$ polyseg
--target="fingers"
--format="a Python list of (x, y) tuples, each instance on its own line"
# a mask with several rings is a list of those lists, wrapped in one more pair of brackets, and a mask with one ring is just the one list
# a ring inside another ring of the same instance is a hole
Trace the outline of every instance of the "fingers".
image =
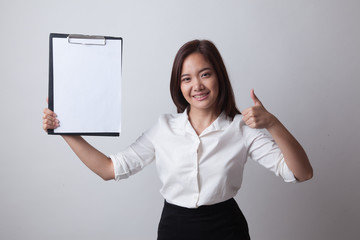
[(43, 127), (44, 131), (46, 131), (50, 129), (54, 129), (60, 126), (59, 122), (58, 120), (54, 121), (53, 121), (46, 119), (43, 122)]
[(248, 118), (252, 117), (256, 117), (260, 116), (263, 110), (263, 108), (259, 106), (253, 106), (241, 111), (241, 113), (243, 116), (244, 117), (248, 117)]
[(244, 116), (251, 114), (253, 111), (253, 107), (252, 107), (245, 109), (241, 111), (241, 114)]
[(272, 115), (267, 112), (262, 105), (260, 106), (254, 106), (246, 109), (242, 111), (243, 119), (243, 120), (245, 123), (247, 125), (252, 128), (266, 128), (270, 122), (271, 118)]
[(251, 128), (258, 128), (256, 123), (253, 118), (251, 119), (250, 119), (245, 122), (247, 126), (249, 126)]
[(60, 126), (60, 123), (58, 119), (56, 118), (57, 116), (54, 112), (47, 108), (45, 108), (43, 112), (44, 113), (43, 118), (43, 127), (44, 131), (46, 131), (50, 129), (54, 129)]
[(257, 125), (256, 124), (258, 118), (256, 117), (257, 115), (255, 110), (254, 112), (254, 107), (250, 107), (252, 108), (248, 108), (242, 111), (243, 119), (243, 120), (245, 123), (247, 125), (252, 128), (256, 128)]
[(243, 116), (243, 120), (247, 126), (248, 125), (251, 128), (262, 128), (262, 121), (261, 119), (249, 114), (245, 116)]
[(251, 89), (250, 95), (255, 105), (242, 111), (243, 119), (243, 120), (249, 127), (254, 128), (265, 128), (268, 124), (269, 114), (262, 104), (261, 102), (255, 94), (253, 89)]
[(60, 126), (59, 123), (59, 121), (57, 120), (53, 121), (46, 119), (43, 122), (43, 129), (46, 131), (50, 129), (54, 129)]
[(254, 91), (254, 89), (251, 89), (251, 91), (250, 95), (253, 101), (254, 101), (254, 105), (256, 106), (257, 105), (262, 105), (262, 103), (261, 102), (255, 94)]
[(54, 112), (47, 108), (44, 108), (43, 113), (53, 117), (57, 117), (57, 116)]
[(246, 109), (242, 112), (243, 118), (243, 122), (244, 120), (245, 124), (252, 128), (256, 128), (260, 129), (261, 128), (265, 128), (267, 129), (273, 125), (276, 118), (272, 114), (268, 112), (261, 106), (253, 106), (253, 107)]

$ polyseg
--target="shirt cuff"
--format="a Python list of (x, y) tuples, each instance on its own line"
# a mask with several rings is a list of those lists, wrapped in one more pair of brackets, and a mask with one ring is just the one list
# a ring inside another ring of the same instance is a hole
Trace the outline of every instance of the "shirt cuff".
[(130, 172), (128, 168), (126, 167), (126, 163), (125, 163), (121, 154), (120, 153), (118, 154), (109, 156), (113, 163), (114, 171), (115, 178), (113, 179), (116, 181), (127, 178), (130, 176)]
[(295, 177), (293, 173), (288, 167), (285, 161), (283, 162), (283, 166), (281, 174), (280, 174), (284, 181), (288, 183), (295, 183), (299, 182)]

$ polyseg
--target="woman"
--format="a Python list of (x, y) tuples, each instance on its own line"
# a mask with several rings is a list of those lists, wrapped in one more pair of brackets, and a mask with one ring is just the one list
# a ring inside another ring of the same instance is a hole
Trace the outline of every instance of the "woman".
[[(241, 115), (236, 106), (232, 89), (221, 55), (211, 41), (194, 40), (187, 43), (180, 48), (175, 58), (172, 71), (170, 87), (172, 98), (177, 108), (178, 114), (168, 114), (160, 117), (156, 125), (147, 131), (123, 152), (108, 157), (94, 148), (79, 136), (62, 136), (81, 160), (93, 171), (106, 180), (125, 178), (137, 172), (155, 159), (158, 173), (163, 185), (160, 191), (164, 198), (165, 202), (158, 230), (158, 240), (173, 239), (250, 239), (246, 220), (234, 199), (233, 199), (241, 185), (244, 165), (248, 157), (253, 159), (283, 178), (287, 182), (304, 181), (312, 178), (312, 168), (303, 148), (274, 115), (267, 111), (252, 90), (251, 95), (255, 105), (244, 110)], [(43, 130), (53, 129), (60, 126), (55, 114), (50, 109), (44, 109)], [(266, 128), (272, 137), (262, 133), (258, 128)]]

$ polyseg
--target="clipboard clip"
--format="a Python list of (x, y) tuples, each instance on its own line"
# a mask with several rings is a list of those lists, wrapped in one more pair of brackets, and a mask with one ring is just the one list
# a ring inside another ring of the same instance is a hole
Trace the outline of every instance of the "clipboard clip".
[(92, 45), (98, 45), (105, 46), (106, 44), (106, 40), (104, 36), (89, 35), (75, 34), (69, 34), (67, 38), (69, 44), (73, 44)]

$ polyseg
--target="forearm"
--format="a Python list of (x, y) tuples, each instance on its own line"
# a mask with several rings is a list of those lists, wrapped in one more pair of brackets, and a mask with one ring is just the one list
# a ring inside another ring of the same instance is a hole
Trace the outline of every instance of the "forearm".
[(105, 180), (110, 180), (115, 178), (114, 174), (113, 165), (111, 159), (109, 158), (92, 146), (80, 136), (63, 135), (64, 140), (65, 140), (74, 152), (79, 158), (88, 168), (101, 177)]
[(305, 181), (311, 178), (313, 174), (313, 170), (308, 158), (303, 148), (299, 143), (285, 127), (275, 116), (273, 122), (269, 128), (267, 129), (274, 139), (283, 154), (286, 163), (289, 168), (295, 176), (299, 181)]

